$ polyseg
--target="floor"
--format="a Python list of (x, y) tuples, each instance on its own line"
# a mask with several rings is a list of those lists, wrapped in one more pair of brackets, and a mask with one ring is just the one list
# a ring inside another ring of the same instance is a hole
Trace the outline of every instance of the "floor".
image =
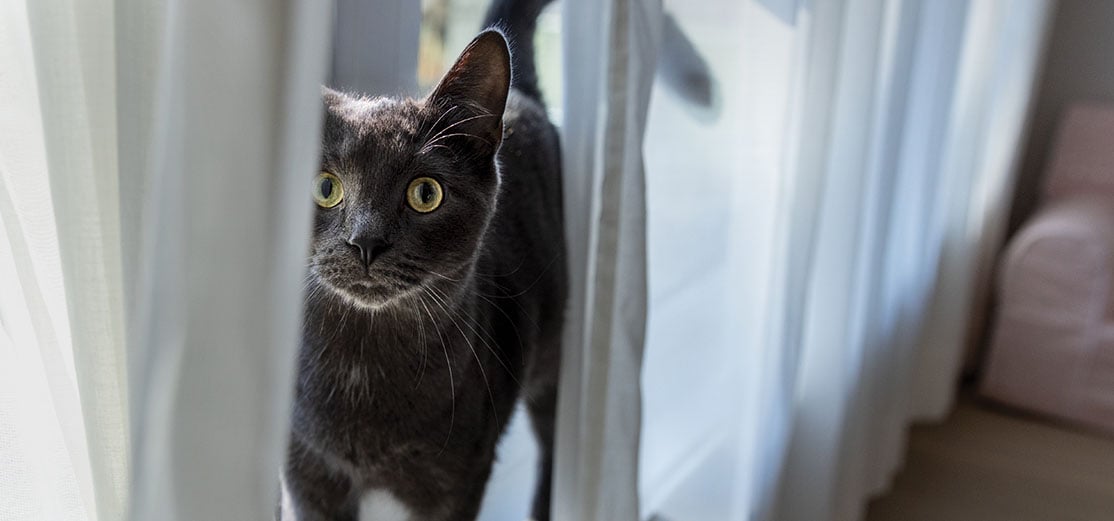
[(871, 503), (867, 521), (1103, 521), (1114, 519), (1114, 437), (1067, 428), (969, 399), (963, 401), (944, 424), (913, 428), (906, 465), (896, 479), (891, 492)]

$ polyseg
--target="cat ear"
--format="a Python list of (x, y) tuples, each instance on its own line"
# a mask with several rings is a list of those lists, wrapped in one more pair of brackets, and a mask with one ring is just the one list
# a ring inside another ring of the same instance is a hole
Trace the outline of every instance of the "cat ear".
[(510, 53), (506, 39), (499, 31), (487, 30), (475, 38), (465, 49), (428, 98), (427, 102), (447, 109), (457, 105), (465, 105), (479, 111), (478, 117), (461, 126), (462, 131), (477, 135), (494, 146), (499, 144), (502, 136), (502, 118), (506, 103), (511, 80)]

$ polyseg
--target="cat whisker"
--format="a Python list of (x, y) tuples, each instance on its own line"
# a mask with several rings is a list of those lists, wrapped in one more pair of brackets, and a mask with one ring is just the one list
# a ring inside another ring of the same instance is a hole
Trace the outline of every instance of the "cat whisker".
[(420, 155), (430, 152), (434, 149), (438, 148), (442, 148), (448, 150), (452, 153), (452, 149), (446, 145), (440, 144), (434, 144), (436, 145), (429, 146), (421, 149), (418, 153)]
[(463, 282), (465, 279), (455, 279), (431, 270), (425, 270), (426, 272), (452, 282)]
[(558, 260), (559, 256), (554, 256), (539, 273), (535, 280), (526, 287), (517, 293), (505, 295), (503, 298), (508, 298), (512, 299), (523, 295), (527, 293), (539, 282), (543, 279), (545, 275), (554, 264)]
[(458, 105), (454, 105), (441, 114), (435, 122), (431, 125), (429, 129), (426, 133), (426, 137), (422, 139), (427, 142), (429, 141), (428, 133), (433, 132), (444, 118), (454, 111), (461, 107)]
[(473, 134), (466, 133), (460, 132), (462, 133), (454, 133), (443, 135), (432, 140), (423, 147), (419, 152), (419, 154), (423, 153), (428, 148), (440, 141), (453, 137), (470, 137), (482, 141), (488, 145), (494, 145), (489, 140)]
[(434, 302), (447, 314), (468, 346), (476, 361), (489, 396), (496, 422), (499, 423), (498, 409), (495, 403), (494, 396), (491, 386), (486, 374), (483, 364), (473, 346), (472, 342), (464, 332), (446, 303), (441, 300), (436, 293), (430, 292), (428, 294), (434, 298)]
[(421, 304), (430, 318), (434, 323), (436, 332), (437, 332), (445, 357), (449, 378), (451, 397), (451, 408), (450, 423), (446, 439), (439, 452), (437, 452), (439, 457), (447, 447), (451, 437), (455, 423), (455, 383), (452, 370), (452, 363), (444, 339), (439, 328), (437, 328), (433, 315), (424, 299), (419, 296)]
[[(487, 340), (484, 335), (493, 342), (498, 344), (488, 331), (482, 327), (475, 318), (470, 315), (463, 310), (460, 310), (456, 315), (461, 318), (470, 329), (484, 345), (506, 371), (513, 381), (521, 385), (514, 373)], [(443, 300), (447, 300), (448, 297), (435, 288), (428, 288), (433, 292), (440, 293)], [(483, 334), (476, 330), (469, 321), (476, 324), (476, 326), (483, 330)]]
[[(419, 342), (421, 345), (421, 362), (420, 360), (418, 375), (414, 387), (416, 389), (420, 386), (424, 373), (427, 355), (427, 344), (425, 332), (425, 318), (415, 306), (414, 309), (414, 314), (419, 318)], [(421, 300), (422, 297), (419, 293), (414, 296)], [(436, 323), (433, 323), (434, 327), (436, 328)], [(429, 320), (433, 320), (432, 315)]]
[[(494, 302), (487, 297), (476, 291), (477, 296), (483, 299), (491, 305), (495, 309), (499, 311), (507, 320), (518, 341), (520, 348), (526, 346), (522, 338), (515, 322), (510, 316), (510, 315)], [(524, 316), (533, 323), (533, 320), (528, 315), (524, 313)], [(537, 329), (536, 323), (535, 325), (535, 329)]]
[(441, 130), (434, 136), (427, 141), (426, 145), (424, 145), (422, 151), (424, 152), (427, 146), (439, 140), (445, 133), (453, 128), (465, 123), (478, 119), (489, 117), (497, 117), (492, 114), (482, 114), (480, 115), (474, 116), (463, 119), (445, 127), (445, 128)]
[[(472, 293), (481, 298), (506, 317), (514, 332), (520, 347), (525, 345), (521, 335), (515, 322), (510, 315), (490, 298), (507, 298), (506, 296), (488, 295), (476, 290)], [(465, 282), (465, 279), (455, 279), (431, 270), (427, 270), (413, 265), (412, 267), (443, 279), (450, 282), (457, 283)], [(523, 316), (537, 329), (537, 325), (525, 310), (519, 305), (517, 301), (512, 298), (511, 299), (523, 312)], [(488, 280), (488, 282), (501, 289), (503, 288), (492, 280)], [(478, 326), (479, 322), (473, 317), (470, 317)], [(507, 368), (506, 364), (500, 359), (499, 359), (504, 368)], [(475, 276), (479, 277), (481, 275), (477, 274)], [(491, 334), (488, 334), (489, 339)]]
[[(497, 282), (496, 278), (506, 277), (518, 272), (527, 260), (524, 257), (515, 269), (504, 274), (486, 274), (478, 272), (473, 272), (472, 276), (487, 283), (496, 288), (504, 291), (505, 293), (501, 295), (483, 294), (485, 296), (498, 299), (510, 298), (510, 294), (508, 290)], [(449, 281), (459, 283), (466, 282), (464, 278), (458, 279), (420, 267), (412, 262), (423, 263), (431, 261), (411, 254), (405, 254), (404, 258), (411, 262), (403, 263), (399, 264), (403, 267), (430, 274)], [(477, 294), (480, 294), (477, 289)]]

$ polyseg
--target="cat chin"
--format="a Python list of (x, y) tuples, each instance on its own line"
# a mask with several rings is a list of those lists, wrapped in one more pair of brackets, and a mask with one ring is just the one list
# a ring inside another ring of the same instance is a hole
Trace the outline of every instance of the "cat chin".
[(389, 307), (392, 303), (394, 299), (386, 301), (369, 301), (361, 297), (354, 296), (344, 291), (339, 291), (337, 292), (346, 303), (347, 304), (357, 309), (365, 311), (379, 311)]
[[(404, 300), (406, 296), (410, 295), (414, 291), (393, 291), (389, 294), (378, 295), (373, 297), (363, 294), (358, 293), (351, 289), (338, 287), (326, 281), (324, 285), (343, 300), (349, 305), (361, 310), (375, 312), (390, 308)], [(374, 291), (370, 287), (366, 287), (363, 291)], [(384, 293), (381, 289), (377, 293)]]

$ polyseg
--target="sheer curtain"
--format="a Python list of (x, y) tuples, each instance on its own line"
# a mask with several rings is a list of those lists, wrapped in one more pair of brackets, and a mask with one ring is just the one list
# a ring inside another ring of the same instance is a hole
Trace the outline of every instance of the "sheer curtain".
[(903, 455), (905, 430), (910, 420), (940, 418), (951, 408), (965, 338), (972, 286), (984, 252), (996, 248), (1030, 95), (1051, 1), (891, 0), (754, 0), (705, 6), (665, 2), (706, 55), (717, 83), (718, 101), (711, 115), (659, 90), (651, 104), (647, 148), (650, 290), (650, 324), (643, 381), (645, 395), (641, 484), (643, 511), (669, 519), (859, 520), (868, 497), (885, 489)]
[(130, 505), (134, 519), (265, 519), (273, 515), (300, 312), (300, 286), (311, 205), (304, 184), (315, 167), (320, 112), (319, 91), (327, 65), (329, 2), (311, 0), (226, 2), (165, 0), (15, 1), (0, 6), (0, 281), (0, 518), (18, 520), (123, 520)]
[(643, 173), (642, 145), (661, 32), (661, 3), (657, 0), (565, 0), (563, 15), (564, 61), (564, 115), (562, 133), (565, 210), (570, 276), (570, 295), (562, 359), (555, 465), (555, 520), (621, 521), (638, 519), (637, 481), (640, 398), (639, 378), (645, 329), (646, 283), (645, 247), (645, 183)]
[[(818, 202), (814, 239), (805, 307), (796, 309), (805, 325), (800, 343), (802, 364), (796, 386), (796, 408), (780, 494), (773, 510), (777, 519), (858, 519), (866, 496), (883, 491), (900, 462), (908, 420), (942, 418), (951, 408), (965, 346), (975, 279), (984, 250), (995, 251), (998, 246), (1051, 3), (1043, 0), (1022, 1), (912, 1), (878, 4), (874, 61), (862, 71), (872, 77), (873, 102), (865, 112), (837, 113), (834, 128), (861, 135), (860, 166), (844, 169), (830, 164), (816, 174), (824, 177), (819, 197), (798, 190), (797, 205)], [(874, 5), (849, 2), (844, 9), (845, 20), (861, 20)], [(830, 349), (834, 338), (846, 343), (843, 352)], [(856, 28), (848, 22), (845, 35), (874, 27)], [(835, 454), (819, 466), (814, 455)], [(838, 92), (850, 87), (836, 83)]]
[(0, 160), (0, 404), (0, 519), (121, 519), (125, 509), (128, 478), (128, 409), (120, 216), (113, 54), (112, 2), (15, 2), (0, 5)]
[(160, 56), (148, 169), (151, 183), (145, 202), (134, 342), (133, 414), (134, 466), (132, 517), (138, 519), (268, 519), (274, 514), (278, 490), (277, 474), (284, 450), (301, 313), (301, 289), (312, 202), (306, 198), (306, 181), (317, 166), (321, 112), (320, 90), (327, 68), (331, 9), (325, 0), (249, 1), (185, 0), (166, 3)]

